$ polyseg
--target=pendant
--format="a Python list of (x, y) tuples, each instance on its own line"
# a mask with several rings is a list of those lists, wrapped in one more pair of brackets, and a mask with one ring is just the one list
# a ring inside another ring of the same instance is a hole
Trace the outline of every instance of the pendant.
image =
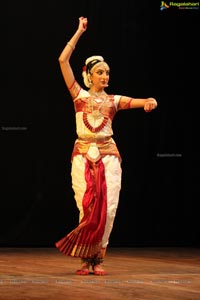
[(102, 117), (102, 114), (98, 111), (100, 110), (93, 110), (91, 114), (95, 121), (96, 120), (97, 120)]

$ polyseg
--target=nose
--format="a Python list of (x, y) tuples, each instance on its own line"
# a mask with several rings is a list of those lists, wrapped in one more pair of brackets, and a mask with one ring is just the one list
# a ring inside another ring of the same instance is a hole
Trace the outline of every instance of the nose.
[(109, 76), (109, 74), (107, 72), (103, 72), (102, 76), (103, 74), (103, 78), (107, 79)]

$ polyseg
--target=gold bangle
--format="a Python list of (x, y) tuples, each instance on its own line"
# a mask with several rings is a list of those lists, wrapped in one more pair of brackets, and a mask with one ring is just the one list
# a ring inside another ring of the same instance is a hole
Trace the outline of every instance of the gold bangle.
[(75, 47), (76, 46), (74, 46), (70, 43), (68, 41), (67, 45), (69, 45), (74, 52)]

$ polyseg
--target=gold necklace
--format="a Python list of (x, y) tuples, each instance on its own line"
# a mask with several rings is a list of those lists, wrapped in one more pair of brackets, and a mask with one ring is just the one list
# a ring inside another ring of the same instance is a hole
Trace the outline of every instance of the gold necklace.
[(98, 97), (102, 96), (106, 96), (106, 95), (105, 91), (95, 92), (94, 92), (90, 90), (88, 91), (91, 96), (95, 96)]
[(94, 99), (91, 99), (90, 105), (91, 105), (91, 114), (95, 122), (99, 119), (103, 117), (103, 119), (100, 125), (96, 127), (91, 125), (91, 124), (88, 119), (88, 114), (84, 112), (83, 115), (83, 121), (85, 125), (91, 132), (96, 133), (100, 131), (107, 123), (108, 121), (108, 117), (105, 117), (100, 111), (100, 110), (105, 102), (107, 98), (107, 96), (105, 92), (99, 92), (94, 93), (90, 93), (91, 96), (96, 96), (98, 100), (98, 98), (102, 100), (101, 104), (96, 107), (96, 109), (93, 108), (93, 103)]

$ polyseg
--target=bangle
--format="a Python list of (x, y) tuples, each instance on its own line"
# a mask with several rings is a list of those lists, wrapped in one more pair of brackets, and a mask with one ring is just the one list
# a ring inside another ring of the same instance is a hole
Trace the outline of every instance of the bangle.
[(74, 52), (75, 47), (76, 46), (74, 46), (69, 42), (66, 44), (69, 45)]

